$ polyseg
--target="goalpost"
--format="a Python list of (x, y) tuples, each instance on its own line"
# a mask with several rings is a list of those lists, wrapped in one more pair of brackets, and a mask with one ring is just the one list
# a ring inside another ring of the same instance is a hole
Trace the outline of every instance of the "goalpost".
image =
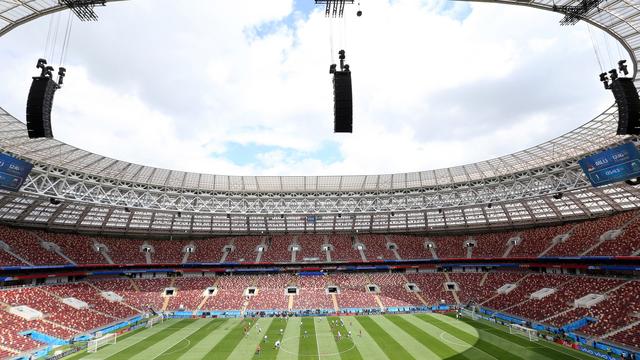
[(161, 315), (158, 316), (150, 318), (149, 319), (146, 324), (146, 327), (150, 328), (154, 326), (155, 324), (162, 323), (163, 321), (163, 316)]
[(98, 348), (110, 344), (115, 344), (117, 340), (117, 334), (115, 333), (109, 333), (99, 338), (91, 340), (88, 342), (87, 351), (91, 353), (97, 352)]
[(477, 320), (478, 319), (478, 315), (477, 315), (474, 307), (473, 310), (464, 309), (464, 307), (461, 311), (462, 316), (470, 318), (473, 320)]
[(529, 338), (530, 341), (538, 341), (538, 333), (536, 330), (523, 326), (516, 324), (510, 324), (509, 326), (509, 330), (510, 334), (516, 334), (524, 336)]

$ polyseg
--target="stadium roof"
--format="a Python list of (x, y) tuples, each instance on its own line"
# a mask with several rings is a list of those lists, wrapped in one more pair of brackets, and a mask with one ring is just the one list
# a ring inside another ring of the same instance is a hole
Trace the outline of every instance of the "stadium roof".
[[(102, 220), (87, 224), (87, 228), (111, 229), (110, 217), (127, 207), (126, 215), (119, 217), (114, 228), (129, 230), (136, 213), (143, 214), (140, 229), (151, 231), (193, 230), (199, 216), (212, 224), (220, 217), (220, 226), (210, 226), (211, 231), (329, 230), (412, 230), (516, 224), (520, 218), (522, 222), (559, 220), (576, 217), (588, 217), (606, 212), (638, 207), (640, 203), (634, 189), (621, 184), (592, 190), (577, 165), (577, 159), (587, 154), (627, 139), (615, 135), (618, 108), (614, 105), (573, 131), (534, 147), (494, 159), (456, 167), (408, 173), (354, 176), (234, 176), (194, 173), (155, 168), (101, 156), (52, 139), (28, 140), (25, 125), (0, 107), (0, 149), (33, 162), (36, 166), (20, 194), (7, 194), (1, 202), (0, 219), (56, 226), (57, 217), (64, 215), (64, 224), (82, 228), (84, 219), (96, 207)], [(638, 63), (640, 48), (640, 4), (624, 0), (610, 0), (601, 3), (599, 9), (590, 11), (584, 20), (603, 29), (622, 43), (632, 57), (636, 87), (639, 83)], [(35, 18), (64, 9), (56, 0), (0, 0), (0, 35)], [(520, 5), (552, 11), (553, 1), (483, 1)], [(156, 211), (172, 218), (168, 227), (155, 227)], [(49, 205), (49, 196), (69, 201), (62, 206)], [(173, 229), (177, 219), (189, 218), (189, 225)], [(564, 199), (549, 199), (559, 191), (568, 194)], [(303, 215), (324, 215), (321, 219), (303, 220)], [(580, 2), (560, 0), (555, 5), (575, 5)], [(404, 221), (391, 219), (396, 213), (404, 215)], [(323, 218), (332, 224), (318, 229)], [(352, 214), (345, 223), (340, 214)], [(69, 214), (59, 208), (75, 208)], [(233, 217), (237, 217), (240, 225), (233, 226)]]

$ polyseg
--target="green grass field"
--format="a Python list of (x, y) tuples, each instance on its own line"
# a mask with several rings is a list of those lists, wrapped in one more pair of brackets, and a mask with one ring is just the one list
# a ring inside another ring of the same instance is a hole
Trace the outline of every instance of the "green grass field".
[[(511, 335), (502, 328), (487, 322), (459, 321), (451, 317), (438, 314), (418, 314), (414, 315), (389, 315), (341, 317), (345, 326), (334, 326), (335, 317), (302, 318), (280, 319), (276, 318), (246, 319), (200, 319), (168, 320), (149, 329), (120, 337), (115, 345), (107, 345), (94, 354), (80, 353), (66, 359), (106, 359), (110, 360), (127, 359), (143, 360), (196, 359), (280, 359), (284, 360), (303, 359), (352, 360), (371, 359), (390, 360), (425, 359), (484, 360), (507, 359), (594, 359), (587, 355), (546, 341), (532, 342), (523, 337)], [(281, 340), (281, 346), (278, 350), (273, 346), (276, 340)], [(259, 344), (261, 348), (261, 354), (255, 353)], [(244, 334), (245, 327), (250, 327), (248, 334)]]

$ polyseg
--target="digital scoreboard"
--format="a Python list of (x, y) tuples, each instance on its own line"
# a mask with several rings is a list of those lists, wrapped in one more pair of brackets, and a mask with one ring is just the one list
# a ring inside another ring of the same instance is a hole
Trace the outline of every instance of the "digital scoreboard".
[(634, 179), (640, 177), (640, 154), (633, 143), (625, 143), (625, 144), (597, 153), (580, 160), (579, 163), (586, 176), (594, 187), (602, 186), (630, 179)]
[(15, 158), (6, 154), (0, 153), (0, 189), (12, 191), (18, 191), (24, 182), (31, 170), (33, 165), (27, 162)]

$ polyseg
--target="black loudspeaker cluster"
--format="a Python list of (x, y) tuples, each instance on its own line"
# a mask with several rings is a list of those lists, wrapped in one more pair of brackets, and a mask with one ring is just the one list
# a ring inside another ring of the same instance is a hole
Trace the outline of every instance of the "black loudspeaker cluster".
[(352, 118), (353, 114), (352, 99), (352, 92), (351, 73), (348, 71), (339, 71), (334, 74), (333, 80), (334, 94), (334, 132), (339, 133), (352, 133), (352, 128), (353, 122)]
[(617, 133), (619, 135), (640, 135), (640, 98), (636, 88), (632, 79), (628, 78), (619, 78), (611, 83), (611, 89), (615, 98), (618, 108), (619, 117)]
[(26, 114), (28, 134), (29, 138), (53, 138), (51, 123), (51, 114), (55, 92), (59, 89), (62, 84), (66, 71), (63, 67), (59, 68), (59, 79), (57, 83), (53, 80), (53, 67), (46, 65), (46, 60), (39, 58), (37, 68), (43, 69), (41, 75), (33, 78), (28, 97), (27, 104)]
[(345, 64), (345, 50), (339, 50), (340, 70), (337, 70), (337, 65), (333, 63), (330, 67), (330, 73), (333, 74), (334, 111), (334, 132), (339, 133), (352, 133), (353, 127), (352, 85), (351, 78), (351, 73), (349, 65)]
[(600, 80), (604, 85), (605, 89), (611, 90), (613, 94), (618, 107), (618, 112), (619, 118), (617, 132), (618, 135), (640, 135), (640, 98), (632, 78), (624, 77), (619, 77), (618, 71), (625, 75), (628, 75), (626, 60), (622, 60), (618, 62), (618, 70), (614, 69), (608, 72), (600, 74)]

